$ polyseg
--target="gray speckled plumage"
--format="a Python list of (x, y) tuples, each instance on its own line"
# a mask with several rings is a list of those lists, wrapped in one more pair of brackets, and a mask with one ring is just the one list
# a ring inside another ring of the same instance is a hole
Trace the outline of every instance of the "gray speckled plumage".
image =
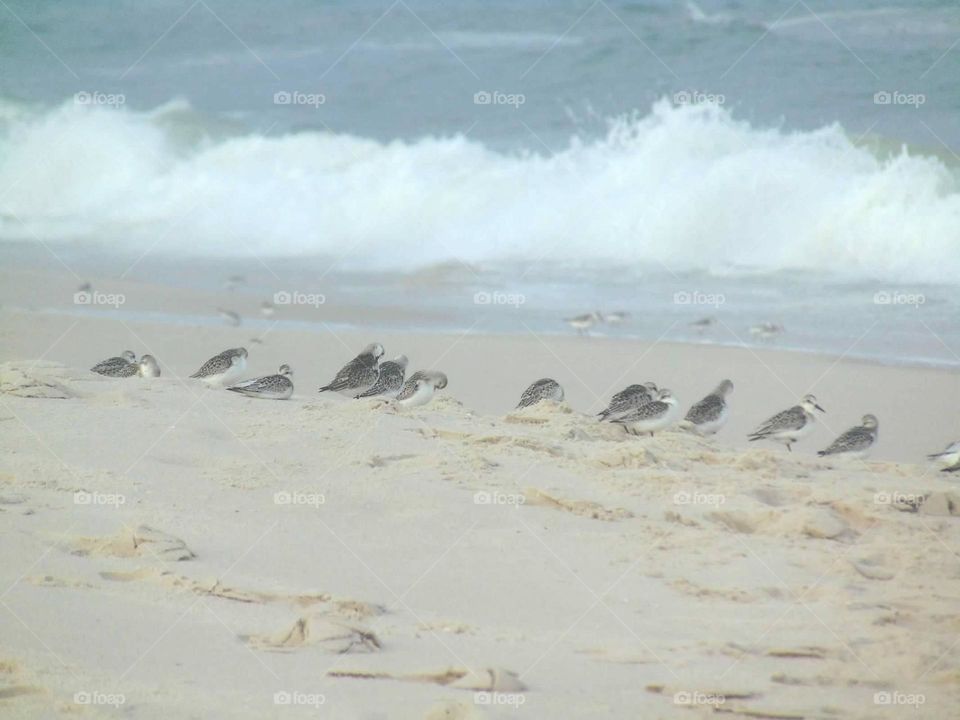
[(91, 371), (102, 375), (116, 377), (125, 377), (130, 376), (127, 372), (126, 366), (132, 364), (136, 364), (136, 354), (132, 351), (126, 350), (119, 356), (112, 357), (98, 363), (91, 368)]
[(536, 381), (527, 388), (523, 393), (517, 408), (522, 408), (530, 406), (547, 399), (558, 401), (564, 400), (564, 391), (557, 381), (549, 378), (545, 378)]
[(824, 412), (813, 395), (806, 395), (799, 404), (794, 406), (775, 415), (764, 422), (754, 431), (748, 435), (748, 439), (752, 441), (767, 439), (784, 443), (790, 451), (794, 442), (811, 431), (815, 422), (814, 409)]
[(699, 431), (703, 434), (709, 434), (716, 431), (726, 420), (728, 408), (725, 397), (733, 390), (733, 383), (728, 380), (723, 380), (714, 391), (693, 405), (688, 411), (684, 418), (683, 424), (692, 429)]
[(711, 394), (694, 404), (687, 413), (684, 419), (696, 425), (717, 420), (721, 415), (725, 407), (725, 401), (722, 397)]
[(843, 454), (856, 454), (861, 455), (865, 453), (872, 447), (876, 440), (878, 432), (878, 423), (876, 417), (872, 415), (865, 415), (861, 425), (849, 429), (836, 438), (833, 443), (825, 449), (818, 452), (818, 456), (823, 456)]
[(445, 388), (448, 382), (447, 377), (444, 373), (437, 371), (417, 371), (407, 378), (396, 399), (399, 401), (408, 400), (415, 394), (417, 386), (417, 382), (423, 380), (432, 382), (435, 389), (439, 390)]
[(805, 427), (809, 420), (802, 407), (798, 405), (778, 413), (767, 420), (751, 434), (750, 439), (758, 439), (772, 434), (777, 432), (789, 430), (799, 430)]
[(612, 422), (623, 425), (627, 431), (636, 434), (646, 432), (652, 433), (666, 427), (671, 423), (677, 408), (677, 402), (669, 389), (661, 388), (657, 394), (657, 399), (651, 401), (626, 413)]
[(661, 400), (654, 400), (632, 410), (613, 422), (621, 424), (628, 424), (640, 421), (649, 420), (661, 417), (670, 410), (671, 405)]
[(129, 362), (123, 358), (112, 358), (95, 365), (92, 369), (92, 371), (104, 376), (111, 377), (131, 377), (137, 375), (139, 371), (139, 365), (135, 362)]
[(282, 365), (279, 369), (278, 374), (271, 375), (244, 381), (226, 389), (250, 397), (272, 399), (287, 399), (292, 395), (294, 388), (291, 378), (293, 373), (289, 365)]
[(928, 455), (928, 459), (932, 460), (944, 466), (940, 471), (951, 473), (960, 471), (960, 440), (950, 444), (941, 452)]
[(598, 414), (601, 422), (606, 421), (611, 421), (647, 403), (656, 398), (657, 388), (653, 382), (642, 384), (634, 384), (613, 395), (607, 408)]
[(368, 389), (356, 395), (356, 399), (377, 396), (396, 397), (403, 387), (406, 367), (408, 363), (406, 356), (400, 355), (394, 359), (380, 364), (378, 376), (373, 385)]
[(211, 358), (203, 364), (199, 370), (190, 376), (191, 378), (200, 379), (208, 378), (224, 374), (233, 367), (235, 362), (234, 358), (240, 358), (245, 359), (247, 356), (247, 350), (241, 347), (228, 349)]
[(383, 346), (378, 343), (371, 343), (359, 354), (340, 369), (333, 380), (325, 386), (319, 387), (319, 392), (331, 391), (352, 393), (370, 388), (377, 380), (379, 374), (378, 363), (384, 352)]

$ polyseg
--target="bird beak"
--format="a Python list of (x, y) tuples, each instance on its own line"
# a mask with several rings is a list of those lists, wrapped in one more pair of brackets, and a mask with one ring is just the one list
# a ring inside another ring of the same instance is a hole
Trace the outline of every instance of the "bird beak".
[(827, 412), (818, 404), (815, 404), (815, 408), (821, 412), (823, 413)]

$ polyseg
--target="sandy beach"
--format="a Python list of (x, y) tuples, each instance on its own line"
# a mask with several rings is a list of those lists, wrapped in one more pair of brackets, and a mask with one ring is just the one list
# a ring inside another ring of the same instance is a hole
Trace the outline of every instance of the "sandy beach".
[[(3, 523), (0, 712), (5, 717), (221, 717), (450, 718), (683, 717), (808, 718), (949, 717), (960, 699), (959, 594), (960, 489), (922, 458), (953, 439), (960, 378), (953, 371), (876, 365), (811, 354), (564, 336), (371, 332), (324, 323), (304, 330), (147, 321), (105, 311), (78, 313), (68, 300), (77, 282), (68, 273), (4, 269), (0, 286), (0, 513)], [(673, 389), (685, 409), (726, 376), (735, 382), (729, 425), (709, 440), (675, 430), (638, 438), (593, 418), (614, 391), (648, 379)], [(419, 409), (316, 393), (342, 364), (373, 339), (411, 358), (410, 369), (443, 369), (451, 383), (432, 403)], [(285, 402), (245, 398), (187, 379), (209, 356), (243, 344), (249, 349), (248, 377), (293, 365), (296, 394)], [(773, 443), (747, 443), (748, 430), (813, 391), (828, 412), (792, 453)], [(125, 309), (208, 313), (216, 298), (143, 284), (109, 288), (131, 298)], [(869, 461), (820, 459), (815, 453), (868, 411), (880, 417), (880, 440)], [(164, 374), (156, 379), (109, 379), (88, 372), (93, 363), (127, 348), (157, 356)], [(566, 389), (566, 401), (513, 410), (526, 384), (552, 376)]]

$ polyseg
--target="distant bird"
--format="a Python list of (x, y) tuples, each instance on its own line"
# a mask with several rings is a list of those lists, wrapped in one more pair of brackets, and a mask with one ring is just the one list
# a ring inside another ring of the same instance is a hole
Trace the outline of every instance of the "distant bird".
[(956, 441), (947, 446), (942, 452), (934, 454), (928, 455), (927, 458), (944, 466), (940, 472), (957, 472), (960, 468), (960, 441)]
[(715, 318), (711, 317), (705, 317), (688, 324), (695, 330), (702, 334), (714, 326), (717, 322)]
[(844, 432), (825, 449), (818, 452), (818, 456), (843, 455), (860, 458), (864, 457), (877, 440), (878, 432), (878, 420), (873, 414), (867, 414), (862, 417), (862, 424), (854, 427)]
[(769, 339), (784, 333), (786, 329), (781, 325), (770, 322), (763, 322), (749, 327), (750, 334), (761, 339)]
[(591, 313), (580, 315), (570, 318), (565, 318), (564, 321), (572, 328), (582, 335), (588, 334), (589, 329), (602, 320), (602, 315), (598, 312), (591, 312)]
[(294, 387), (291, 379), (293, 372), (288, 364), (281, 365), (277, 374), (244, 381), (227, 388), (227, 390), (247, 396), (256, 398), (284, 400), (291, 397)]
[(218, 308), (218, 312), (224, 319), (227, 323), (235, 327), (240, 326), (242, 321), (241, 316), (237, 313), (233, 311), (221, 308)]
[(606, 409), (598, 413), (600, 422), (609, 421), (614, 421), (623, 415), (657, 398), (658, 389), (655, 383), (647, 382), (641, 385), (636, 383), (613, 395)]
[(657, 392), (657, 399), (647, 403), (612, 421), (623, 426), (627, 432), (636, 435), (648, 432), (652, 437), (655, 432), (664, 429), (672, 424), (678, 411), (677, 401), (669, 389), (663, 388)]
[(275, 306), (273, 302), (268, 300), (262, 302), (260, 308), (261, 314), (267, 317), (272, 317), (275, 313)]
[(538, 403), (547, 399), (553, 400), (559, 402), (564, 400), (564, 392), (561, 386), (554, 380), (549, 378), (545, 378), (536, 381), (532, 384), (524, 391), (518, 404), (517, 409), (524, 408)]
[(225, 289), (233, 291), (238, 286), (246, 284), (247, 281), (245, 276), (241, 275), (232, 275), (227, 278), (224, 284)]
[(405, 373), (409, 358), (401, 354), (391, 360), (380, 364), (378, 377), (370, 388), (356, 395), (356, 399), (378, 396), (396, 398), (403, 387)]
[(384, 347), (378, 343), (370, 343), (357, 356), (341, 368), (333, 380), (325, 386), (319, 387), (319, 392), (332, 391), (354, 397), (358, 392), (362, 392), (373, 386), (379, 375), (378, 364), (379, 360), (384, 354)]
[(629, 313), (621, 311), (604, 314), (602, 317), (603, 322), (610, 325), (619, 325), (629, 320), (631, 316)]
[(144, 354), (138, 364), (138, 374), (142, 377), (158, 377), (162, 374), (158, 363), (152, 355)]
[(88, 293), (92, 291), (92, 286), (90, 282), (85, 282), (77, 287), (77, 292), (84, 293)]
[(396, 399), (398, 404), (408, 407), (422, 406), (430, 402), (436, 391), (443, 389), (447, 386), (447, 377), (443, 372), (426, 370), (428, 371), (417, 371), (407, 379)]
[(240, 377), (246, 368), (247, 350), (242, 347), (229, 349), (209, 359), (197, 372), (189, 377), (199, 379), (211, 385), (225, 385)]
[(114, 377), (129, 377), (137, 374), (138, 367), (136, 363), (136, 356), (133, 351), (125, 350), (120, 356), (112, 357), (106, 360), (100, 362), (91, 368), (91, 371), (105, 376)]
[(792, 444), (812, 431), (815, 421), (814, 410), (825, 412), (811, 393), (803, 397), (799, 404), (777, 414), (767, 420), (748, 436), (750, 441), (767, 439), (785, 444), (788, 451), (792, 451)]
[(732, 391), (734, 387), (730, 380), (723, 380), (710, 394), (692, 406), (680, 424), (681, 428), (693, 431), (701, 435), (713, 435), (722, 428), (729, 416), (729, 408), (726, 402), (726, 398)]
[(264, 341), (259, 337), (252, 337), (254, 338), (250, 338), (248, 342), (251, 344), (255, 344), (260, 345), (264, 344)]

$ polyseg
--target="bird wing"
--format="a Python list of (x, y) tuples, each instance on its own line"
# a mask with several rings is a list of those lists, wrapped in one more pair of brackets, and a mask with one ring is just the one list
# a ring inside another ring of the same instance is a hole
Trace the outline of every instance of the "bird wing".
[(397, 400), (404, 400), (412, 396), (416, 391), (416, 385), (417, 381), (425, 377), (423, 371), (417, 371), (407, 379), (397, 397)]
[(542, 399), (547, 395), (550, 382), (545, 380), (535, 382), (524, 391), (521, 397), (518, 408), (526, 407), (535, 403)]
[(375, 382), (370, 388), (356, 396), (356, 398), (368, 397), (378, 395), (396, 386), (397, 380), (402, 386), (403, 380), (403, 371), (399, 366), (392, 362), (387, 362), (380, 365), (379, 373)]
[(803, 410), (800, 406), (794, 406), (773, 416), (759, 426), (750, 436), (761, 437), (777, 431), (792, 430), (800, 430), (806, 423), (806, 416)]
[(685, 417), (687, 421), (698, 424), (714, 420), (720, 416), (723, 410), (724, 405), (724, 401), (721, 397), (711, 394), (696, 403), (690, 408)]
[(873, 441), (873, 433), (869, 430), (863, 427), (858, 426), (848, 430), (835, 439), (833, 443), (824, 450), (817, 453), (821, 456), (846, 452), (853, 452), (865, 449), (871, 445)]
[(658, 400), (658, 401), (649, 402), (642, 405), (626, 415), (613, 421), (619, 423), (629, 423), (657, 417), (668, 409), (668, 404)]

